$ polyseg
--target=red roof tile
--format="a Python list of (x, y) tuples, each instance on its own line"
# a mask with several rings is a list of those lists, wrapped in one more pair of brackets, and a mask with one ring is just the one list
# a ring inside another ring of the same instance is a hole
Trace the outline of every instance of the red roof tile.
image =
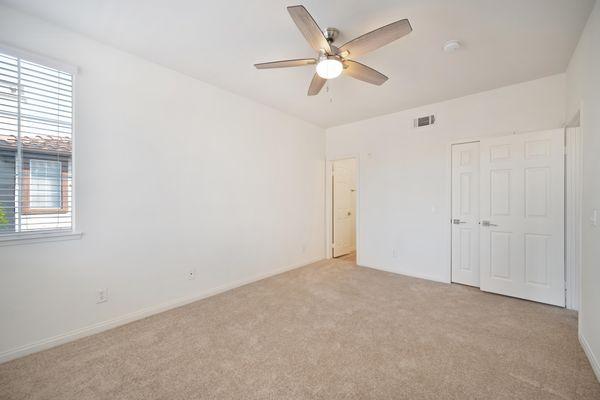
[[(54, 154), (58, 153), (65, 154), (71, 154), (72, 150), (72, 142), (70, 137), (44, 136), (39, 135), (34, 137), (26, 136), (21, 136), (22, 149), (26, 151), (31, 151)], [(0, 149), (12, 149), (16, 150), (17, 146), (17, 137), (14, 135), (0, 135)]]

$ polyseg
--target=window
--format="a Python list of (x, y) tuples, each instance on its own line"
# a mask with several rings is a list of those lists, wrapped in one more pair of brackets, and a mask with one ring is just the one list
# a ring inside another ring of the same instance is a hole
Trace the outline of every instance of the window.
[(65, 205), (69, 198), (62, 198), (66, 194), (65, 187), (68, 183), (65, 175), (63, 179), (62, 165), (62, 161), (31, 159), (29, 162), (29, 170), (24, 170), (24, 179), (29, 179), (29, 185), (24, 185), (24, 187), (29, 187), (29, 192), (24, 192), (23, 196), (24, 200), (24, 213), (31, 214), (36, 212), (45, 213), (64, 212), (68, 211)]
[(11, 55), (0, 49), (0, 236), (32, 232), (70, 231), (72, 227), (72, 137), (73, 133), (72, 74), (56, 68)]
[(59, 210), (61, 206), (61, 163), (58, 161), (38, 160), (30, 160), (30, 179), (29, 206), (30, 210)]

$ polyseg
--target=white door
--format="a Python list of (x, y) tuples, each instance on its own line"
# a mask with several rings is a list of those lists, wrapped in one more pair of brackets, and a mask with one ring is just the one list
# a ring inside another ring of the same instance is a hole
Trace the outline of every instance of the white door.
[(478, 142), (459, 144), (452, 146), (452, 226), (452, 282), (475, 286), (479, 286), (480, 273), (479, 268), (479, 169), (480, 150)]
[(481, 241), (480, 254), (481, 279), (480, 286), (482, 290), (560, 306), (565, 304), (564, 279), (564, 130), (546, 131), (481, 140), (481, 199), (480, 208), (481, 222), (480, 233)]
[(355, 251), (355, 197), (356, 185), (355, 181), (356, 171), (356, 159), (345, 159), (333, 161), (333, 256), (338, 257)]

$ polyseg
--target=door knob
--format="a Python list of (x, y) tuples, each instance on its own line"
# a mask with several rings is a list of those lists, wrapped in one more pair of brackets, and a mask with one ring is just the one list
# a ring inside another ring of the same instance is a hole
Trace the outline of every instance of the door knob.
[(347, 214), (347, 216), (351, 216), (352, 215), (350, 211), (348, 211)]
[(464, 224), (468, 223), (466, 221), (462, 221), (459, 219), (453, 219), (452, 222), (454, 224)]

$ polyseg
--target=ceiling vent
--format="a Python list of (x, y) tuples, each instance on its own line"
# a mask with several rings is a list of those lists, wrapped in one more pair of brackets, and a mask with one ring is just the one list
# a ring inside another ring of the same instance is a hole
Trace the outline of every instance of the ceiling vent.
[(435, 122), (435, 116), (433, 115), (428, 115), (430, 116), (421, 117), (414, 119), (414, 127), (417, 128), (433, 125)]

